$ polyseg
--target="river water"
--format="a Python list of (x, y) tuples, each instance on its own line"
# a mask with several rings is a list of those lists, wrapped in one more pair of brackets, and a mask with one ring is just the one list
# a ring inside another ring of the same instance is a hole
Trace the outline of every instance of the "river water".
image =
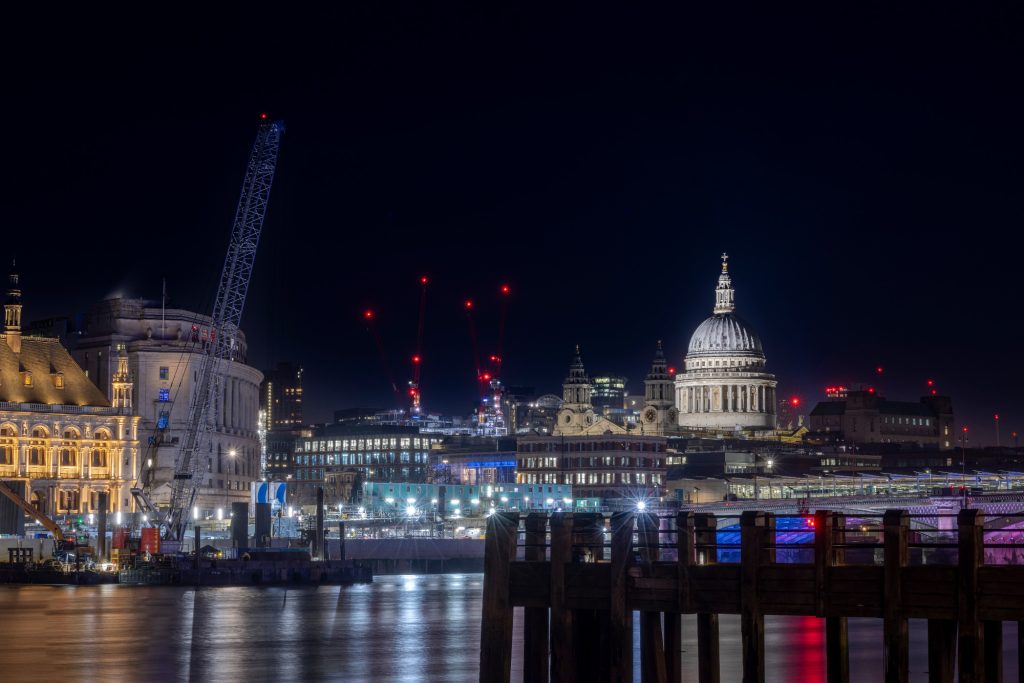
[[(452, 681), (477, 681), (482, 574), (377, 577), (373, 584), (349, 587), (289, 588), (220, 587), (195, 590), (188, 588), (117, 586), (0, 586), (0, 663), (3, 681), (37, 681), (55, 678), (77, 681)], [(824, 634), (822, 621), (812, 617), (769, 617), (766, 621), (767, 680), (794, 683), (824, 682)], [(850, 619), (851, 676), (856, 682), (881, 680), (881, 620)], [(738, 617), (721, 617), (722, 681), (740, 681)], [(911, 620), (911, 680), (927, 681), (926, 631), (924, 621)], [(696, 680), (696, 618), (683, 617), (684, 681)], [(1004, 630), (1005, 680), (1016, 679), (1016, 628), (1006, 623)], [(512, 680), (521, 680), (521, 615), (517, 613)]]

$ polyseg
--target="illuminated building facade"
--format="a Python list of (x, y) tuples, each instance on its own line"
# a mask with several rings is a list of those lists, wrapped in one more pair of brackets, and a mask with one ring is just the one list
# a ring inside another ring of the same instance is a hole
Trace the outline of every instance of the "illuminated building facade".
[(4, 306), (4, 325), (0, 340), (0, 478), (8, 482), (41, 512), (51, 517), (96, 512), (100, 494), (106, 494), (110, 512), (132, 510), (130, 491), (139, 464), (138, 417), (134, 415), (134, 383), (123, 348), (115, 349), (108, 396), (95, 387), (58, 339), (22, 335), (22, 305), (18, 274), (11, 273)]
[(291, 489), (301, 504), (315, 501), (316, 487), (325, 485), (325, 500), (330, 503), (346, 502), (341, 486), (332, 485), (332, 480), (352, 479), (351, 485), (358, 487), (361, 483), (377, 481), (427, 483), (432, 448), (440, 444), (443, 438), (438, 435), (421, 435), (415, 426), (385, 425), (352, 425), (335, 424), (320, 428), (311, 436), (302, 436), (296, 439), (293, 460), (295, 486)]
[(279, 363), (275, 369), (266, 371), (260, 389), (260, 407), (264, 411), (265, 429), (269, 432), (276, 430), (290, 430), (303, 426), (302, 380), (303, 368), (294, 366), (289, 363)]
[(608, 408), (621, 411), (625, 406), (627, 392), (626, 388), (627, 378), (614, 376), (602, 376), (592, 378), (593, 391), (591, 396), (592, 404), (597, 408), (601, 409)]
[(517, 484), (570, 484), (578, 498), (600, 498), (606, 501), (621, 499), (641, 500), (660, 497), (663, 493), (666, 467), (666, 438), (657, 436), (629, 435), (614, 435), (610, 433), (599, 435), (583, 435), (558, 437), (520, 436), (517, 443)]
[(912, 443), (944, 450), (957, 447), (951, 398), (946, 396), (924, 396), (918, 402), (890, 401), (871, 390), (851, 391), (843, 392), (844, 398), (819, 402), (812, 411), (809, 418), (811, 431), (818, 435), (824, 434), (835, 440), (853, 444), (884, 443)]
[(579, 346), (577, 345), (574, 358), (570, 366), (568, 375), (563, 383), (563, 398), (552, 433), (555, 436), (611, 433), (618, 434), (625, 434), (626, 429), (595, 413), (592, 401), (593, 386), (586, 372), (581, 358)]
[(776, 378), (765, 370), (766, 360), (761, 341), (757, 334), (735, 314), (734, 290), (728, 270), (727, 255), (723, 254), (713, 315), (700, 324), (692, 335), (685, 360), (685, 371), (677, 376), (675, 384), (675, 401), (680, 426), (691, 429), (720, 431), (773, 430), (776, 425)]
[[(102, 393), (112, 391), (111, 358), (118, 348), (124, 348), (135, 384), (135, 402), (145, 453), (142, 459), (140, 483), (149, 489), (149, 496), (157, 506), (168, 505), (176, 461), (187, 422), (190, 404), (210, 334), (210, 317), (183, 310), (148, 305), (141, 299), (117, 298), (101, 302), (86, 314), (83, 329), (71, 353)], [(212, 413), (215, 425), (206, 460), (206, 475), (198, 491), (196, 506), (204, 517), (235, 502), (249, 501), (251, 482), (261, 477), (258, 428), (259, 388), (263, 374), (246, 364), (246, 338), (239, 330), (231, 362), (221, 366), (226, 376)]]

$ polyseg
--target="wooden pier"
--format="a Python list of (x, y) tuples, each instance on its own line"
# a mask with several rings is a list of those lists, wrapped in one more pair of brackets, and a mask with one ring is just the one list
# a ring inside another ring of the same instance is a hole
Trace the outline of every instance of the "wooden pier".
[[(681, 614), (697, 614), (699, 681), (719, 682), (719, 614), (740, 615), (743, 681), (765, 681), (765, 615), (812, 615), (825, 619), (827, 681), (849, 681), (848, 617), (869, 617), (883, 620), (883, 635), (877, 649), (887, 681), (908, 681), (909, 618), (927, 619), (930, 681), (973, 683), (1002, 680), (1001, 649), (1002, 621), (1018, 621), (1018, 657), (1024, 656), (1024, 566), (984, 564), (985, 526), (980, 510), (960, 510), (955, 528), (926, 543), (911, 531), (911, 516), (905, 510), (888, 510), (866, 534), (848, 528), (844, 515), (819, 509), (809, 521), (814, 542), (786, 546), (777, 543), (775, 514), (748, 510), (739, 519), (739, 562), (719, 562), (718, 521), (714, 515), (682, 512), (670, 518), (645, 513), (619, 512), (608, 518), (597, 513), (494, 514), (488, 519), (481, 638), (480, 682), (491, 683), (510, 680), (513, 642), (513, 608), (523, 607), (524, 681), (633, 681), (633, 612), (639, 612), (640, 667), (642, 682), (681, 681)], [(925, 550), (945, 564), (914, 564)]]

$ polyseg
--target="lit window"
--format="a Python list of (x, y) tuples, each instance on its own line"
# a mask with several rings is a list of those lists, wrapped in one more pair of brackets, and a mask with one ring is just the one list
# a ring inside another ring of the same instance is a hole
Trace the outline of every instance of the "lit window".
[(158, 400), (161, 402), (169, 402), (169, 388), (162, 388), (158, 390)]

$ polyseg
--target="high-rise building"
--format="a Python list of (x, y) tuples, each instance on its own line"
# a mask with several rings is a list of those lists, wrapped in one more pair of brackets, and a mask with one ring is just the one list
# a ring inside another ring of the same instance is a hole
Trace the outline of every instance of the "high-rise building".
[(264, 379), (260, 389), (260, 406), (264, 413), (265, 429), (269, 432), (277, 430), (290, 430), (303, 426), (302, 383), (303, 368), (284, 362), (278, 362), (276, 369), (264, 371)]
[(594, 407), (600, 410), (606, 409), (619, 410), (624, 409), (627, 392), (626, 388), (627, 378), (616, 376), (601, 376), (592, 378), (593, 390), (591, 396), (591, 400)]
[[(97, 303), (87, 314), (71, 354), (102, 393), (113, 397), (118, 385), (116, 363), (120, 349), (124, 351), (134, 380), (135, 411), (139, 417), (144, 456), (141, 461), (139, 482), (149, 489), (149, 496), (157, 506), (168, 504), (176, 464), (200, 370), (211, 335), (211, 318), (185, 310), (148, 304), (142, 299), (116, 298)], [(220, 365), (224, 380), (211, 412), (214, 428), (205, 458), (205, 471), (195, 504), (205, 516), (220, 508), (227, 509), (231, 502), (248, 501), (251, 482), (261, 477), (258, 426), (260, 372), (246, 364), (246, 337), (238, 330), (231, 360)]]
[[(133, 510), (130, 491), (139, 467), (138, 417), (134, 415), (135, 400), (134, 383), (123, 346), (112, 347), (113, 369), (108, 396), (93, 385), (58, 339), (23, 335), (21, 293), (18, 274), (11, 273), (4, 306), (4, 323), (0, 341), (0, 477), (20, 492), (38, 510), (50, 517), (95, 512), (101, 503), (100, 494), (106, 494), (109, 511)], [(2, 528), (0, 533), (18, 533), (18, 529)], [(12, 515), (3, 514), (4, 519), (14, 519)]]

